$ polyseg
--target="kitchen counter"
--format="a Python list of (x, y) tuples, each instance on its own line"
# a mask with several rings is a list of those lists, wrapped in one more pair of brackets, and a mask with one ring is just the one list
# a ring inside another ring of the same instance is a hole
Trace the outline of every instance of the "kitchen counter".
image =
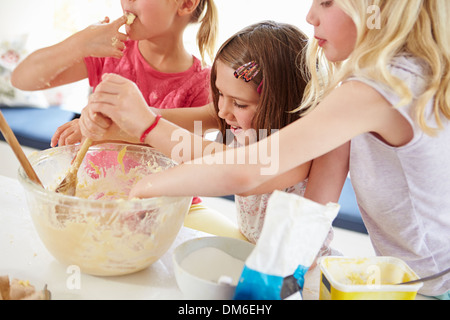
[[(184, 299), (182, 292), (178, 288), (173, 269), (172, 255), (173, 251), (179, 244), (196, 237), (210, 236), (209, 234), (182, 227), (175, 241), (162, 258), (146, 269), (139, 272), (128, 275), (112, 277), (99, 277), (80, 273), (77, 269), (61, 264), (49, 253), (40, 239), (35, 229), (26, 203), (25, 192), (18, 180), (0, 175), (0, 275), (8, 275), (10, 279), (15, 278), (27, 281), (38, 289), (42, 288), (47, 285), (52, 294), (52, 299), (59, 300), (79, 300), (104, 299), (108, 300), (137, 299), (162, 299), (167, 300)], [(309, 277), (305, 279), (308, 289), (304, 288), (304, 299), (318, 299), (319, 272), (317, 267), (315, 273), (308, 273)], [(220, 208), (231, 215), (234, 213), (234, 203), (228, 200), (217, 198), (202, 198), (204, 204), (213, 208)], [(314, 284), (308, 287), (308, 283)]]
[[(79, 299), (88, 300), (102, 299), (109, 300), (142, 299), (162, 299), (166, 300), (183, 299), (183, 294), (178, 288), (173, 269), (172, 254), (174, 249), (180, 244), (192, 238), (208, 236), (209, 234), (183, 227), (171, 247), (162, 258), (145, 270), (129, 275), (113, 277), (100, 277), (83, 274), (72, 268), (59, 263), (47, 250), (41, 241), (33, 225), (26, 202), (24, 189), (17, 180), (0, 175), (0, 274), (26, 281), (40, 289), (47, 285), (52, 294), (52, 299), (59, 300), (75, 300)], [(307, 288), (310, 283), (309, 290), (304, 290), (304, 299), (318, 299), (318, 292), (319, 272), (317, 267), (315, 272), (308, 273), (305, 279)], [(220, 208), (232, 214), (233, 203), (227, 200), (216, 198), (205, 198), (203, 203), (216, 209)], [(350, 247), (346, 242), (338, 241), (341, 236), (342, 230), (336, 230), (335, 240), (338, 250), (348, 255)], [(374, 253), (365, 246), (355, 253), (361, 256), (370, 256)], [(350, 239), (365, 240), (361, 234), (350, 234)], [(428, 299), (419, 294), (416, 299)]]

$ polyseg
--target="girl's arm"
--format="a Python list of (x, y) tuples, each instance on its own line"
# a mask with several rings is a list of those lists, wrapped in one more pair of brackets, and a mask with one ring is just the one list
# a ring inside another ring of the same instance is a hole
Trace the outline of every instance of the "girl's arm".
[[(204, 131), (218, 126), (212, 105), (207, 105), (203, 107), (167, 110), (161, 110), (148, 107), (140, 91), (134, 82), (115, 74), (105, 74), (101, 82), (91, 96), (87, 107), (83, 110), (80, 123), (82, 134), (94, 140), (117, 140), (140, 144), (140, 138), (142, 134), (155, 120), (157, 112), (164, 116), (146, 138), (145, 143), (156, 148), (167, 156), (179, 163), (183, 163), (203, 156), (205, 151), (209, 153), (217, 153), (222, 152), (226, 149), (225, 145), (207, 140), (202, 137)], [(127, 124), (122, 124), (133, 128), (132, 134), (115, 124), (126, 120)], [(193, 133), (167, 120), (166, 118), (194, 131)], [(129, 106), (134, 106), (132, 115), (127, 111)], [(198, 121), (201, 128), (195, 128), (194, 121)]]
[[(215, 115), (214, 105), (211, 103), (202, 107), (182, 108), (168, 109), (164, 109), (150, 108), (155, 114), (159, 114), (166, 120), (191, 132), (202, 135), (208, 130), (218, 128), (218, 121)], [(200, 122), (201, 126), (198, 126)]]
[(271, 193), (276, 190), (284, 190), (299, 183), (307, 178), (310, 172), (312, 162), (308, 162), (288, 171), (286, 173), (276, 176), (257, 187), (242, 193), (239, 193), (240, 196), (246, 196)]
[(309, 176), (309, 178), (304, 197), (325, 205), (330, 202), (338, 203), (348, 173), (349, 167), (349, 161), (350, 143), (347, 143), (342, 146), (318, 158), (314, 159)]
[[(277, 175), (285, 173), (302, 164), (308, 162), (342, 146), (356, 136), (365, 132), (371, 132), (375, 133), (388, 143), (394, 146), (403, 145), (411, 139), (412, 132), (411, 127), (403, 127), (404, 123), (401, 116), (377, 91), (362, 83), (353, 81), (345, 83), (335, 90), (311, 113), (256, 144), (234, 150), (227, 150), (223, 154), (205, 157), (199, 161), (186, 164), (143, 178), (133, 189), (130, 196), (141, 198), (160, 196), (184, 196), (188, 195), (215, 196), (244, 193), (257, 187), (270, 180)], [(236, 159), (258, 154), (259, 150), (277, 150), (269, 161), (260, 157), (256, 161), (238, 165)], [(224, 163), (213, 163), (216, 158), (224, 158), (229, 160)]]
[(38, 50), (30, 55), (22, 62), (17, 67), (12, 74), (11, 81), (14, 87), (23, 90), (31, 91), (46, 89), (78, 81), (88, 76), (84, 58), (89, 56), (102, 57), (114, 57), (121, 58), (124, 47), (123, 41), (127, 39), (126, 35), (120, 33), (118, 30), (126, 21), (126, 17), (122, 17), (110, 24), (93, 25), (73, 35), (67, 39), (55, 45)]
[(349, 161), (350, 143), (347, 143), (342, 146), (320, 157), (299, 166), (269, 180), (258, 187), (242, 194), (244, 196), (258, 194), (272, 193), (275, 190), (283, 190), (300, 182), (308, 178), (308, 181), (305, 193), (305, 197), (319, 203), (326, 204), (330, 202), (338, 202), (344, 184), (349, 171)]

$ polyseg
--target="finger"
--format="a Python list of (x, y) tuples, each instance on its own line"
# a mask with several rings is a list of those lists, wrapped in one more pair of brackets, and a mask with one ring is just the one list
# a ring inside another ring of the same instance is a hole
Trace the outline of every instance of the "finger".
[(103, 21), (99, 22), (102, 24), (106, 24), (110, 22), (110, 18), (107, 16), (106, 16)]
[(113, 24), (118, 29), (125, 24), (126, 24), (127, 20), (127, 17), (124, 15), (122, 16), (116, 20), (112, 22), (112, 26)]
[(51, 139), (51, 147), (54, 147), (58, 145), (58, 141), (63, 133), (71, 127), (73, 121), (70, 121), (58, 127)]
[(128, 36), (125, 34), (118, 32), (117, 37), (121, 42), (124, 42), (128, 40)]
[(53, 148), (57, 146), (59, 138), (59, 136), (57, 137), (54, 135), (51, 139), (50, 147)]
[(52, 148), (57, 146), (58, 144), (58, 140), (59, 142), (60, 136), (62, 131), (61, 131), (59, 127), (55, 132), (51, 139), (51, 141), (50, 145)]
[(128, 82), (126, 81), (131, 81), (120, 75), (112, 73), (106, 73), (102, 75), (102, 83), (105, 82), (113, 83), (118, 84), (124, 84)]
[(143, 178), (138, 182), (135, 185), (131, 190), (129, 194), (129, 199), (141, 199), (148, 198), (152, 197), (149, 194), (148, 189), (152, 188), (151, 177), (147, 176)]
[[(109, 105), (109, 107), (115, 106), (117, 103), (117, 96), (119, 96), (115, 93), (108, 92), (104, 91), (100, 91), (91, 95), (89, 101), (92, 106), (92, 111), (102, 113), (101, 111), (103, 110), (104, 106), (100, 106), (100, 104)], [(94, 120), (93, 114), (91, 114), (91, 120)]]
[[(108, 93), (117, 95), (123, 92), (124, 88), (124, 86), (128, 83), (126, 79), (122, 78), (104, 77), (102, 78), (102, 82), (98, 85), (95, 91), (95, 94)], [(93, 97), (96, 98), (98, 97)]]
[(63, 146), (67, 145), (67, 139), (73, 132), (73, 130), (65, 130), (61, 135), (59, 139), (59, 146)]
[[(84, 124), (87, 128), (91, 129), (96, 126), (98, 126), (103, 129), (103, 128), (107, 129), (110, 125), (110, 123), (105, 119), (110, 119), (106, 116), (108, 115), (103, 115), (103, 113), (101, 113), (102, 109), (110, 109), (103, 103), (90, 103), (89, 105), (89, 109), (86, 114), (86, 115), (83, 120), (84, 120)], [(100, 126), (97, 122), (101, 122)]]
[(118, 59), (121, 59), (124, 55), (123, 50), (118, 49), (114, 49), (110, 55), (110, 57)]
[(119, 41), (118, 43), (117, 41), (115, 48), (121, 51), (122, 53), (126, 47), (125, 41), (127, 41), (127, 40), (126, 36), (125, 39), (122, 34), (119, 34), (117, 37), (117, 38)]
[(82, 121), (80, 121), (80, 129), (83, 136), (91, 139), (94, 141), (102, 140), (103, 130), (98, 130), (98, 128), (94, 129), (92, 127), (92, 123), (86, 120), (87, 119), (82, 119)]
[(137, 199), (141, 199), (139, 190), (138, 190), (136, 186), (134, 187), (133, 187), (129, 194), (129, 200)]
[(86, 123), (93, 122), (93, 118), (95, 113), (94, 108), (94, 104), (90, 103), (82, 110), (80, 119), (79, 124), (80, 130), (83, 136), (84, 134), (85, 133), (81, 130), (82, 126), (85, 127), (86, 127)]
[(100, 112), (103, 110), (108, 110), (112, 109), (104, 106), (106, 105), (99, 103), (90, 103), (88, 109), (83, 112), (82, 118), (84, 126), (91, 131), (95, 131), (97, 126), (100, 130), (105, 130), (109, 129), (113, 122), (107, 115)]
[(81, 142), (80, 135), (76, 132), (74, 132), (66, 138), (65, 143), (67, 145), (73, 145)]
[(101, 127), (99, 128), (108, 129), (112, 124), (112, 120), (109, 118), (100, 113), (96, 113), (94, 114), (94, 118), (93, 120), (97, 126)]

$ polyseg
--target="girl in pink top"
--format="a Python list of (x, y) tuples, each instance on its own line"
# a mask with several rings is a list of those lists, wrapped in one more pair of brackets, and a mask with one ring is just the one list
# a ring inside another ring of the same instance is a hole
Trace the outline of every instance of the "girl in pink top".
[[(213, 55), (217, 31), (217, 10), (213, 0), (121, 0), (124, 16), (110, 23), (108, 18), (101, 24), (88, 27), (56, 45), (36, 51), (29, 56), (17, 67), (12, 76), (12, 84), (22, 90), (41, 90), (75, 82), (87, 78), (94, 89), (101, 80), (103, 73), (117, 73), (134, 82), (138, 87), (149, 105), (157, 108), (180, 107), (196, 107), (206, 105), (209, 101), (209, 68), (204, 68), (199, 60), (186, 51), (183, 42), (183, 32), (190, 23), (202, 22), (197, 36), (198, 44), (203, 62), (205, 54)], [(79, 143), (82, 138), (77, 118), (59, 128), (52, 139), (51, 146)], [(119, 32), (119, 28), (127, 23), (127, 16), (130, 12), (136, 16), (134, 22), (126, 25), (126, 34)]]
[(102, 75), (106, 73), (113, 73), (118, 74), (136, 83), (142, 94), (149, 106), (165, 109), (166, 108), (173, 108), (196, 107), (206, 105), (209, 101), (209, 80), (210, 68), (203, 68), (200, 60), (194, 57), (192, 66), (185, 71), (170, 73), (162, 72), (152, 67), (145, 59), (139, 49), (139, 41), (129, 40), (125, 42), (124, 56), (120, 59), (110, 58), (102, 58), (86, 57), (85, 61), (89, 76), (90, 85), (95, 89), (102, 80)]

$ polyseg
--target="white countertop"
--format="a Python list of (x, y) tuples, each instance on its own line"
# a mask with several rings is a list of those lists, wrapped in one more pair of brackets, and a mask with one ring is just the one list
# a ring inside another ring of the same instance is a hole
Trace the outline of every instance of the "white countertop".
[(78, 273), (59, 263), (46, 249), (34, 228), (28, 209), (23, 188), (17, 180), (0, 176), (0, 275), (8, 275), (10, 279), (15, 278), (28, 281), (38, 289), (42, 289), (46, 283), (54, 300), (72, 299), (183, 299), (183, 295), (177, 286), (173, 270), (172, 257), (173, 249), (181, 243), (195, 237), (205, 236), (206, 234), (183, 227), (171, 248), (161, 259), (145, 270), (129, 275), (114, 277), (97, 277)]

